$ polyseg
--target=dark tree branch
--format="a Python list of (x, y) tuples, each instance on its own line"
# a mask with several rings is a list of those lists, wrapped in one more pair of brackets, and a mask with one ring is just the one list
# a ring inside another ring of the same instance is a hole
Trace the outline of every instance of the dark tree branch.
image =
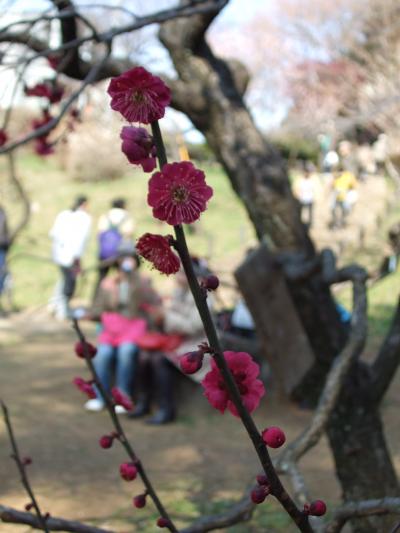
[(374, 515), (400, 514), (400, 498), (393, 498), (387, 497), (387, 498), (368, 500), (360, 502), (350, 502), (337, 509), (334, 513), (332, 521), (323, 528), (323, 533), (339, 533), (347, 522), (351, 519), (357, 517), (362, 517)]
[(26, 470), (26, 466), (29, 464), (21, 457), (13, 430), (7, 407), (2, 401), (0, 401), (1, 409), (2, 407), (3, 416), (6, 427), (12, 450), (12, 457), (16, 464), (21, 477), (21, 482), (30, 499), (30, 503), (35, 511), (36, 515), (35, 518), (41, 530), (49, 533), (49, 528), (47, 524), (47, 518), (43, 515), (33, 491)]
[[(62, 531), (76, 533), (114, 533), (113, 531), (84, 524), (80, 522), (50, 516), (46, 521), (49, 531)], [(28, 512), (23, 512), (0, 504), (0, 520), (5, 523), (20, 524), (24, 524), (36, 529), (44, 530), (39, 521), (38, 517)]]
[(378, 403), (381, 401), (391, 382), (394, 377), (400, 363), (400, 298), (396, 310), (392, 323), (385, 339), (373, 364), (371, 369), (372, 375), (372, 393)]

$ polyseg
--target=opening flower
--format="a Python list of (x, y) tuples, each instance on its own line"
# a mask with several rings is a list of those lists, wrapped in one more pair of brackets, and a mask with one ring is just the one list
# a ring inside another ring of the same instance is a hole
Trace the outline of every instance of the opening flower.
[(82, 392), (92, 399), (96, 398), (96, 393), (91, 383), (87, 381), (80, 377), (76, 377), (73, 381), (74, 385)]
[(150, 172), (154, 170), (156, 166), (156, 148), (154, 144), (152, 136), (143, 128), (139, 128), (131, 126), (127, 126), (122, 128), (120, 135), (122, 142), (121, 148), (131, 164), (141, 165), (144, 172)]
[(180, 261), (177, 255), (172, 251), (170, 243), (171, 241), (171, 236), (164, 236), (147, 233), (140, 237), (136, 244), (136, 249), (137, 253), (153, 264), (154, 268), (167, 275), (173, 274), (179, 271), (180, 265)]
[(207, 201), (213, 196), (213, 189), (206, 184), (204, 173), (200, 170), (195, 168), (191, 162), (185, 161), (179, 163), (165, 164), (160, 172), (156, 172), (149, 181), (148, 203), (153, 209), (153, 214), (155, 218), (166, 222), (172, 225), (177, 225), (183, 223), (191, 223), (198, 219), (202, 213), (206, 208)]
[(111, 108), (116, 111), (120, 112), (123, 117), (129, 122), (137, 122), (145, 124), (151, 123), (163, 117), (165, 113), (165, 108), (170, 104), (171, 98), (170, 90), (159, 77), (154, 76), (142, 67), (136, 67), (112, 79), (108, 88), (108, 93), (111, 97)]
[[(243, 403), (249, 412), (253, 412), (259, 404), (261, 398), (265, 393), (265, 389), (263, 383), (257, 378), (260, 371), (259, 366), (254, 362), (249, 354), (244, 352), (239, 352), (225, 351), (224, 356), (226, 361), (240, 392)], [(207, 398), (210, 404), (222, 413), (228, 408), (231, 413), (235, 416), (239, 416), (236, 408), (231, 399), (220, 372), (213, 358), (211, 361), (211, 369), (206, 375), (201, 383), (204, 389), (204, 394)]]
[(131, 411), (133, 408), (133, 404), (129, 397), (116, 387), (112, 387), (111, 392), (112, 396), (116, 404), (119, 405), (123, 406), (126, 410)]

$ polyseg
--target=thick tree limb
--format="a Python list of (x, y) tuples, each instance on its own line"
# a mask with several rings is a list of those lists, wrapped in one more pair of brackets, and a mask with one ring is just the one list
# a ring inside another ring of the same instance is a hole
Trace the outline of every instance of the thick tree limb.
[(400, 363), (400, 299), (399, 299), (396, 312), (388, 333), (371, 368), (372, 374), (372, 393), (378, 403), (381, 401), (391, 382), (395, 374)]
[[(80, 522), (50, 516), (46, 521), (49, 530), (54, 531), (62, 531), (76, 533), (112, 533), (114, 531), (84, 524)], [(24, 524), (36, 529), (43, 530), (37, 516), (33, 515), (32, 513), (20, 511), (0, 504), (0, 520), (5, 523), (20, 524)]]
[(351, 519), (357, 517), (362, 517), (374, 515), (400, 514), (400, 498), (391, 498), (387, 497), (387, 498), (362, 501), (363, 502), (350, 502), (337, 509), (334, 513), (332, 521), (323, 528), (323, 533), (339, 533), (347, 522)]

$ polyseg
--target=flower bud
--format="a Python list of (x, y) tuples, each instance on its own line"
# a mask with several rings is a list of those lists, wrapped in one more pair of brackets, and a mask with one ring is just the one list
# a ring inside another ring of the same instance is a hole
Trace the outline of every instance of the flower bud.
[(199, 370), (202, 366), (204, 355), (202, 350), (195, 351), (189, 352), (180, 357), (179, 364), (180, 362), (180, 367), (183, 373), (188, 374), (193, 374)]
[(145, 507), (146, 503), (146, 494), (139, 494), (133, 498), (133, 503), (134, 507), (138, 508), (142, 508)]
[(86, 342), (84, 342), (79, 341), (75, 343), (75, 352), (77, 356), (81, 358), (85, 358), (85, 354), (87, 353), (88, 357), (91, 358), (95, 357), (97, 350), (95, 346), (85, 341)]
[(274, 448), (278, 448), (284, 444), (286, 439), (284, 432), (278, 427), (270, 427), (265, 429), (262, 433), (262, 439), (269, 447)]
[(108, 449), (112, 447), (113, 441), (113, 437), (110, 435), (103, 435), (99, 440), (99, 445), (104, 449)]
[(126, 481), (131, 481), (135, 479), (137, 475), (137, 470), (136, 466), (132, 463), (122, 463), (119, 469), (121, 477)]

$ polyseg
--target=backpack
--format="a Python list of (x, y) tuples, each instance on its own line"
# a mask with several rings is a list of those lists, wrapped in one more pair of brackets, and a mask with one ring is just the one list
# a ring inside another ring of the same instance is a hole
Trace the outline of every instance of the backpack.
[(119, 230), (119, 226), (123, 222), (124, 218), (119, 225), (114, 225), (110, 224), (109, 228), (98, 235), (99, 252), (99, 256), (100, 260), (105, 260), (110, 259), (117, 256), (122, 242), (122, 236)]

